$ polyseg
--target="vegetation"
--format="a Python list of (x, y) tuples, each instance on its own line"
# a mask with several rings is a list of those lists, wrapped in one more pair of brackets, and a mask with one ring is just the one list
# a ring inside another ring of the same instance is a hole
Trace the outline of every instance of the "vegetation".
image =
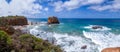
[(11, 51), (16, 52), (62, 52), (62, 51), (59, 46), (54, 45), (50, 43), (39, 38), (37, 38), (29, 34), (23, 34), (18, 36), (14, 36), (15, 34), (11, 36), (10, 36), (3, 31), (0, 31), (0, 48), (3, 48), (1, 49), (0, 50), (0, 52), (13, 52)]
[(27, 25), (28, 23), (27, 24), (27, 19), (23, 16), (8, 16), (6, 17), (0, 17), (0, 52), (62, 52), (62, 51), (59, 46), (54, 45), (46, 41), (39, 38), (37, 38), (29, 34), (25, 33), (24, 33), (19, 29), (14, 29), (13, 26)]
[(12, 48), (12, 40), (10, 36), (9, 35), (8, 36), (6, 32), (2, 31), (0, 31), (0, 52), (9, 52)]
[(34, 52), (32, 51), (45, 52), (62, 52), (62, 49), (61, 51), (60, 47), (53, 45), (52, 44), (47, 42), (48, 41), (43, 41), (43, 40), (35, 37), (29, 34), (25, 34), (23, 35), (22, 35), (19, 37), (20, 41), (23, 46), (22, 50), (23, 49), (27, 49), (25, 50), (30, 51)]

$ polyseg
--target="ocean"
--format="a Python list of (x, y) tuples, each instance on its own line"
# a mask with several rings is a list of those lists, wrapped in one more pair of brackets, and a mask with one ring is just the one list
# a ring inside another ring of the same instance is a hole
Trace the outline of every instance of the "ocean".
[[(52, 42), (53, 40), (55, 45), (59, 45), (64, 51), (65, 52), (101, 52), (102, 49), (110, 47), (120, 47), (120, 19), (88, 19), (72, 18), (59, 18), (60, 24), (54, 24), (48, 25), (47, 22), (47, 18), (28, 18), (29, 21), (36, 22), (40, 22), (40, 24), (36, 25), (31, 25), (27, 26), (27, 28), (25, 29), (29, 30), (30, 34), (31, 34), (39, 38), (41, 38), (45, 40), (47, 40), (51, 42)], [(101, 28), (94, 29), (91, 27), (96, 27), (94, 26), (99, 26), (103, 28)], [(84, 46), (86, 46), (86, 48), (84, 49), (81, 48)]]

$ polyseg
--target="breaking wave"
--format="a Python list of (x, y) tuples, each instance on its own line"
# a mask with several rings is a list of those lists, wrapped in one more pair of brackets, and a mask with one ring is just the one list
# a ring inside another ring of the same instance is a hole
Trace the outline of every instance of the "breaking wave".
[[(102, 49), (109, 47), (116, 47), (120, 46), (119, 43), (120, 45), (120, 35), (117, 35), (111, 32), (110, 32), (106, 30), (111, 30), (110, 28), (103, 26), (102, 25), (103, 29), (98, 29), (101, 31), (96, 30), (98, 31), (94, 31), (94, 30), (91, 32), (87, 31), (83, 31), (83, 34), (81, 35), (74, 35), (74, 36), (67, 33), (63, 33), (65, 34), (61, 33), (51, 32), (44, 31), (39, 28), (42, 26), (46, 26), (44, 25), (39, 25), (37, 26), (28, 26), (28, 27), (30, 34), (31, 34), (39, 38), (41, 38), (45, 40), (47, 40), (51, 43), (56, 44), (54, 45), (58, 45), (66, 52), (101, 52)], [(84, 27), (85, 28), (92, 29), (90, 28), (94, 26), (93, 25)], [(85, 45), (88, 46), (84, 49), (81, 48)]]
[(116, 35), (110, 32), (89, 32), (83, 31), (83, 33), (86, 38), (90, 38), (92, 41), (93, 42), (98, 45), (99, 45), (98, 48), (100, 51), (105, 48), (112, 47), (119, 47), (120, 45), (119, 46), (120, 42), (120, 35)]
[[(85, 26), (84, 28), (94, 31), (107, 31), (112, 29), (104, 26), (98, 25), (88, 25), (90, 26)], [(98, 27), (96, 26), (100, 27), (102, 28), (93, 29), (93, 27)]]

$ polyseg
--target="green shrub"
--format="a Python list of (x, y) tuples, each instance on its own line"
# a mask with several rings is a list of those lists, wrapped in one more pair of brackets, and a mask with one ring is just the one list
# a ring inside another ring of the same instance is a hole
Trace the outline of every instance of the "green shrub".
[(12, 40), (10, 36), (8, 35), (6, 35), (8, 34), (3, 31), (0, 31), (0, 52), (7, 52), (11, 51), (12, 47), (11, 49)]
[(36, 37), (29, 34), (24, 34), (17, 37), (16, 38), (16, 39), (10, 37), (12, 36), (10, 36), (6, 33), (4, 31), (0, 31), (0, 52), (12, 52), (10, 51), (17, 52), (62, 52), (62, 50), (60, 49), (61, 48), (50, 43), (39, 38), (36, 38)]
[[(50, 43), (39, 38), (37, 38), (33, 36), (28, 34), (23, 34), (25, 35), (21, 35), (19, 38), (21, 42), (22, 46), (23, 44), (24, 46), (23, 45), (24, 49), (29, 49), (30, 51), (30, 49), (34, 51), (45, 52), (62, 52), (62, 49), (61, 51), (60, 47), (53, 45)], [(25, 48), (26, 47), (28, 48)]]

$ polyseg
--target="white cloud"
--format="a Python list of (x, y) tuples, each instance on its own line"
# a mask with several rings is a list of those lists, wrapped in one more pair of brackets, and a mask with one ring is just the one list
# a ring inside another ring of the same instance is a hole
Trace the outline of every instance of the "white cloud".
[(46, 8), (43, 9), (46, 11), (48, 11), (50, 9), (46, 7)]
[(93, 9), (99, 11), (109, 10), (112, 11), (116, 11), (120, 10), (120, 0), (114, 0), (112, 3), (112, 4), (101, 6), (102, 5), (94, 6), (89, 7), (89, 9)]
[(108, 5), (104, 6), (92, 6), (88, 8), (91, 9), (98, 11), (101, 11), (111, 9), (113, 7), (111, 5)]
[(113, 0), (111, 4), (107, 4), (103, 6), (101, 5), (106, 3), (103, 2), (108, 2), (110, 1), (102, 0), (70, 0), (68, 1), (63, 2), (61, 1), (55, 2), (53, 6), (55, 7), (55, 11), (58, 12), (64, 10), (62, 9), (69, 10), (70, 10), (82, 7), (83, 6), (89, 5), (89, 7), (87, 8), (99, 11), (108, 10), (112, 10), (110, 11), (116, 10), (120, 10), (120, 0)]
[(55, 11), (62, 11), (63, 9), (63, 2), (61, 1), (57, 1), (59, 2), (56, 2), (52, 5), (55, 6)]
[(39, 11), (43, 9), (43, 7), (41, 5), (37, 4), (34, 3), (35, 0), (12, 0), (9, 4), (4, 0), (0, 0), (1, 5), (0, 6), (0, 16), (14, 15), (25, 15), (25, 13), (29, 14), (27, 13), (32, 14), (39, 13), (42, 11)]
[(63, 3), (62, 1), (55, 2), (54, 4), (56, 13), (57, 12), (62, 11), (64, 9), (70, 10), (78, 8), (84, 5), (95, 4), (99, 4), (105, 1), (103, 0), (70, 0)]

